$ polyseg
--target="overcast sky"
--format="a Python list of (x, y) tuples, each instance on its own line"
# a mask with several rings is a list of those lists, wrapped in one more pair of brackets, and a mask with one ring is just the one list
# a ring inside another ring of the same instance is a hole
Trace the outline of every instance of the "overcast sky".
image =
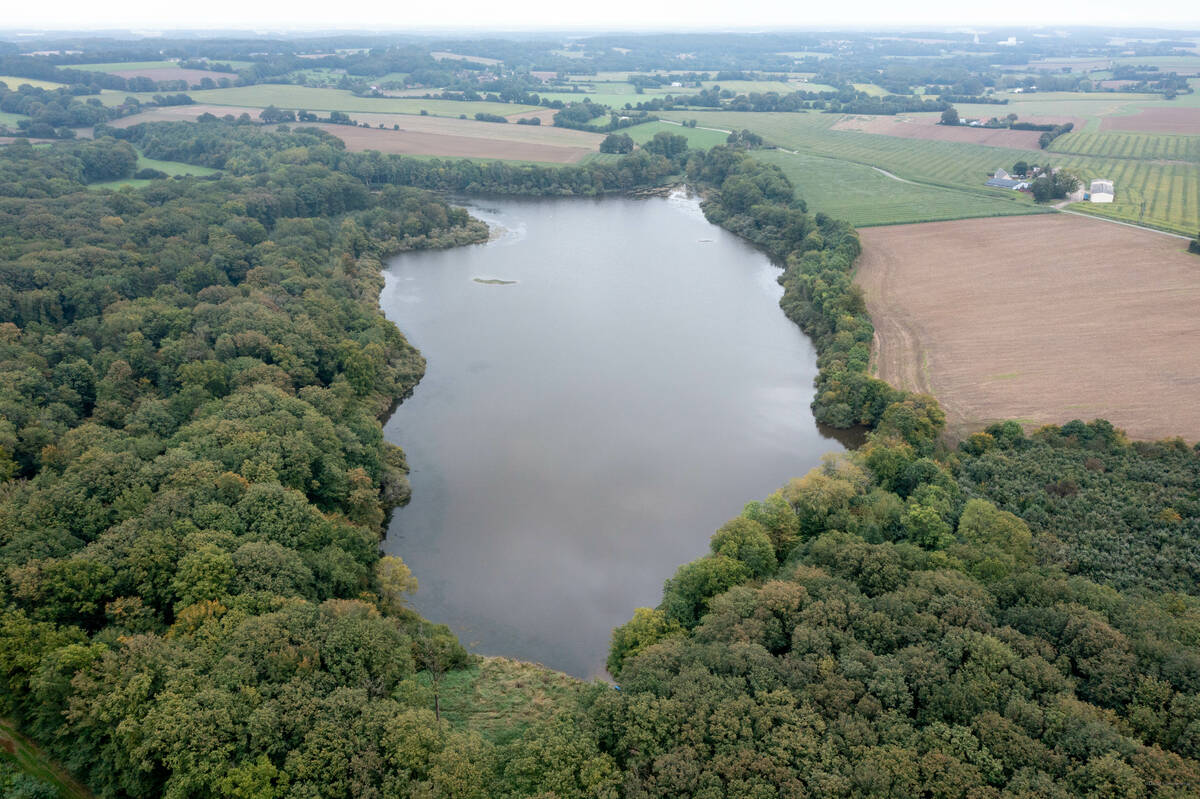
[(442, 2), (415, 0), (345, 0), (334, 2), (203, 0), (199, 2), (164, 2), (160, 0), (65, 0), (37, 3), (15, 1), (6, 3), (0, 28), (131, 29), (232, 28), (270, 30), (328, 28), (380, 30), (413, 30), (453, 27), (506, 30), (603, 28), (673, 30), (704, 28), (747, 29), (908, 26), (1101, 25), (1200, 27), (1200, 0), (1061, 0), (1052, 3), (1045, 0), (915, 0), (845, 0), (841, 2), (790, 0), (745, 0), (739, 3), (704, 0), (603, 0), (594, 3), (563, 0), (457, 0)]

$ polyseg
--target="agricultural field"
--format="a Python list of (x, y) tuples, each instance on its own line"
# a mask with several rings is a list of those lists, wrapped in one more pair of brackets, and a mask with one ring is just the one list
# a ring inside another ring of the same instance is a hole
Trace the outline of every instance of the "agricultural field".
[[(319, 128), (341, 139), (350, 151), (376, 150), (383, 153), (440, 157), (515, 161), (554, 164), (580, 163), (597, 150), (601, 136), (592, 134), (582, 134), (595, 137), (584, 146), (568, 146), (548, 143), (531, 134), (523, 140), (518, 137), (498, 137), (490, 134), (506, 128), (517, 128), (519, 132), (540, 131), (541, 127), (508, 125), (493, 123), (463, 122), (471, 126), (470, 135), (458, 135), (454, 133), (416, 130), (395, 130), (327, 124), (305, 125)], [(456, 122), (459, 120), (438, 120), (446, 122)]]
[[(603, 135), (543, 125), (537, 126), (491, 123), (453, 118), (391, 114), (356, 114), (352, 116), (356, 121), (368, 124), (369, 128), (344, 125), (296, 123), (308, 127), (319, 127), (343, 140), (351, 151), (378, 150), (385, 153), (450, 157), (463, 157), (550, 163), (578, 163), (597, 151)], [(256, 120), (262, 109), (208, 105), (159, 107), (137, 115), (122, 118), (110, 123), (115, 127), (128, 127), (145, 122), (168, 121), (192, 121), (205, 112), (220, 116), (247, 113)]]
[(749, 129), (763, 136), (767, 142), (787, 149), (881, 168), (904, 178), (918, 182), (979, 192), (985, 195), (1004, 197), (1011, 193), (987, 189), (982, 185), (997, 168), (1007, 168), (1017, 161), (1030, 159), (1030, 151), (959, 143), (900, 138), (831, 129), (843, 116), (815, 113), (749, 113), (688, 111), (684, 112), (663, 112), (662, 117), (681, 120), (695, 117), (700, 125), (725, 129)]
[(1183, 234), (1194, 235), (1200, 227), (1200, 163), (1168, 163), (1131, 159), (1106, 159), (1061, 155), (1051, 159), (1077, 174), (1087, 183), (1096, 178), (1113, 179), (1117, 197), (1113, 204), (1075, 203), (1072, 210), (1135, 223)]
[[(82, 64), (74, 65), (75, 64), (64, 65), (65, 68), (102, 72), (119, 73), (130, 71), (136, 71), (170, 69), (180, 69), (178, 62), (165, 60), (159, 61), (127, 62), (117, 62)], [(211, 63), (226, 64), (236, 70), (250, 66), (253, 62), (245, 61), (236, 61), (225, 59), (213, 59)], [(220, 73), (228, 76), (230, 73)]]
[(1160, 133), (1172, 133), (1188, 135), (1200, 135), (1200, 109), (1188, 107), (1149, 107), (1133, 109), (1129, 114), (1104, 117), (1098, 126), (1100, 131), (1134, 131)]
[(1114, 158), (1177, 161), (1200, 161), (1200, 137), (1192, 136), (1146, 133), (1128, 133), (1120, 132), (1098, 133), (1073, 132), (1055, 139), (1047, 149), (1051, 152)]
[(914, 139), (959, 142), (987, 146), (1037, 150), (1040, 133), (1032, 131), (970, 127), (965, 125), (939, 125), (940, 114), (929, 114), (893, 115), (882, 116), (874, 115), (847, 115), (833, 125), (832, 130), (842, 130)]
[(1014, 418), (1028, 426), (1105, 417), (1137, 439), (1200, 438), (1200, 404), (1194, 403), (1194, 387), (1200, 383), (1200, 364), (1195, 355), (1196, 309), (1200, 303), (1200, 269), (1180, 238), (1066, 214), (979, 220), (872, 228), (861, 231), (864, 250), (856, 274), (876, 329), (873, 357), (874, 374), (898, 387), (934, 393), (947, 413), (949, 431), (958, 437), (998, 420)]
[(706, 149), (726, 143), (728, 134), (722, 131), (711, 130), (699, 127), (691, 128), (662, 121), (656, 121), (642, 124), (623, 129), (617, 132), (628, 134), (636, 144), (643, 144), (651, 139), (659, 132), (665, 132), (677, 135), (683, 135), (688, 139), (689, 147), (701, 149)]
[(965, 191), (911, 183), (891, 177), (872, 167), (808, 154), (777, 150), (755, 152), (755, 158), (779, 166), (796, 187), (797, 195), (805, 200), (811, 212), (822, 212), (860, 227), (970, 218), (1042, 213), (1046, 210), (1034, 205), (1023, 195), (1011, 192), (1005, 197), (991, 197)]
[(66, 85), (66, 84), (49, 81), (13, 76), (8, 76), (0, 75), (0, 83), (4, 83), (11, 90), (15, 90), (21, 85), (27, 84), (37, 88), (50, 90), (60, 88)]
[(1087, 182), (1098, 177), (1116, 181), (1117, 201), (1110, 205), (1077, 204), (1078, 210), (1190, 235), (1200, 228), (1200, 164), (1193, 162), (1164, 162), (1155, 160), (1113, 158), (905, 138), (831, 129), (842, 116), (812, 113), (784, 114), (741, 114), (734, 112), (692, 112), (664, 112), (665, 117), (681, 120), (696, 117), (701, 125), (727, 129), (746, 127), (762, 135), (769, 142), (797, 152), (877, 167), (912, 181), (1001, 198), (1013, 196), (1010, 191), (985, 189), (982, 184), (999, 167), (1008, 169), (1019, 160), (1065, 167)]
[(451, 100), (359, 97), (348, 91), (335, 89), (315, 88), (284, 84), (260, 84), (251, 86), (188, 92), (197, 103), (230, 106), (261, 108), (272, 104), (280, 108), (315, 111), (367, 112), (391, 114), (420, 114), (423, 109), (430, 115), (456, 117), (464, 113), (469, 117), (479, 112), (502, 115), (540, 110), (537, 106), (480, 102), (460, 102)]

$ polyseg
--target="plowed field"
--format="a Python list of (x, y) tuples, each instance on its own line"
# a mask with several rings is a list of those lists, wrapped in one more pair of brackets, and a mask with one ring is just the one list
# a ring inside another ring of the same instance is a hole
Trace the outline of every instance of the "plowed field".
[(864, 248), (856, 279), (865, 291), (876, 334), (873, 361), (877, 376), (896, 386), (935, 394), (946, 410), (951, 433), (961, 436), (997, 420), (1016, 419), (1029, 426), (1105, 417), (1138, 440), (1181, 436), (1194, 443), (1200, 436), (1200, 257), (1188, 254), (1183, 239), (1065, 214), (931, 223), (860, 229)]

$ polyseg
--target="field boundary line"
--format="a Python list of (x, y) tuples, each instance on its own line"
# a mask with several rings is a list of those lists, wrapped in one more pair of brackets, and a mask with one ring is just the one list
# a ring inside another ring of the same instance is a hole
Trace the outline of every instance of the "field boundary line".
[(1059, 208), (1058, 212), (1077, 216), (1098, 221), (1121, 225), (1132, 228), (1175, 238), (1185, 241), (1193, 241), (1194, 237), (1184, 235), (1152, 227), (1110, 218), (1095, 214), (1072, 210), (1065, 208)]
[[(697, 126), (693, 129), (729, 134), (733, 131), (717, 128), (700, 126)], [(677, 126), (684, 127), (683, 123), (674, 120), (660, 119), (658, 121)]]

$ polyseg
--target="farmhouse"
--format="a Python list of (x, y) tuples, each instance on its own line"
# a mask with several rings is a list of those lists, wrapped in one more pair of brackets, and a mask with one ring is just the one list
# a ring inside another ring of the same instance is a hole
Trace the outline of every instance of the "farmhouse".
[(1020, 191), (1029, 187), (1028, 182), (1021, 180), (1015, 179), (1003, 169), (997, 169), (993, 177), (986, 181), (985, 186), (1001, 188)]
[(1104, 179), (1096, 179), (1091, 182), (1089, 197), (1091, 203), (1113, 203), (1115, 195), (1113, 181)]

